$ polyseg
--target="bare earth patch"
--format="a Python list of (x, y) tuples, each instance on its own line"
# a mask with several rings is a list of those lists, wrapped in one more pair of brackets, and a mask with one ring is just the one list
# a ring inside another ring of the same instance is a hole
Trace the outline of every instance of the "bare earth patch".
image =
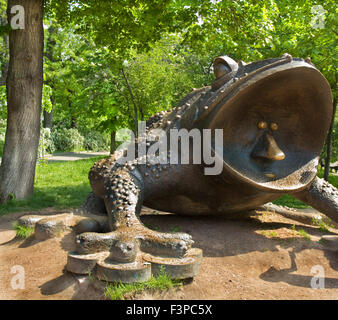
[[(160, 293), (145, 292), (132, 297), (137, 299), (251, 299), (338, 299), (338, 248), (331, 248), (319, 240), (323, 234), (338, 234), (338, 229), (332, 229), (328, 232), (320, 231), (318, 227), (305, 225), (283, 218), (276, 214), (266, 213), (256, 215), (244, 220), (230, 220), (223, 217), (186, 217), (170, 215), (162, 215), (145, 209), (142, 219), (147, 226), (160, 231), (181, 231), (190, 233), (195, 241), (194, 246), (203, 249), (204, 256), (198, 275), (191, 281), (187, 281), (182, 288)], [(74, 250), (74, 233), (68, 233), (59, 238), (50, 239), (45, 241), (37, 241), (32, 237), (25, 240), (16, 239), (11, 225), (23, 213), (0, 217), (0, 299), (105, 299), (102, 290), (94, 284), (90, 277), (75, 275), (64, 271), (68, 251)], [(11, 273), (12, 267), (18, 265), (25, 268), (25, 289), (12, 290), (11, 282), (15, 274)], [(325, 273), (325, 289), (311, 289), (311, 279), (316, 275), (310, 271), (316, 265), (323, 266)], [(54, 210), (40, 212), (42, 214), (55, 214)], [(298, 233), (302, 229), (308, 237), (304, 237), (304, 233)]]

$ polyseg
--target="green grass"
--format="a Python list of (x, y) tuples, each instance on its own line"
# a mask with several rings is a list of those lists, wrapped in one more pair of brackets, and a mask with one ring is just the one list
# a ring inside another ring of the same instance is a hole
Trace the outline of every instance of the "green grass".
[(303, 237), (308, 240), (311, 240), (311, 238), (309, 234), (303, 229), (302, 228), (297, 230), (295, 226), (295, 224), (290, 227), (290, 228), (293, 232), (293, 235), (296, 236), (297, 234)]
[(305, 238), (305, 239), (310, 240), (311, 240), (311, 238), (309, 234), (303, 229), (299, 229), (298, 231), (297, 229), (298, 234)]
[(94, 157), (89, 159), (64, 162), (51, 162), (38, 164), (36, 168), (34, 195), (26, 200), (11, 200), (0, 206), (0, 216), (9, 213), (23, 211), (36, 211), (44, 208), (51, 207), (58, 209), (77, 207), (81, 205), (91, 190), (88, 178), (88, 173), (94, 162), (102, 158), (103, 157)]
[(328, 224), (321, 220), (315, 219), (313, 219), (312, 224), (319, 227), (319, 230), (323, 232), (328, 232), (330, 231), (329, 228), (334, 228), (334, 225), (331, 224), (332, 220), (331, 222), (330, 218)]
[(266, 231), (262, 231), (261, 233), (262, 235), (267, 237), (276, 238), (277, 236), (277, 232), (275, 231), (268, 231), (270, 232)]
[(182, 280), (174, 280), (170, 278), (163, 268), (161, 268), (160, 274), (156, 277), (151, 277), (148, 281), (140, 283), (136, 283), (124, 284), (123, 283), (113, 284), (108, 284), (105, 290), (105, 294), (106, 298), (113, 300), (124, 300), (128, 297), (134, 294), (148, 290), (153, 291), (157, 290), (162, 291), (170, 289), (177, 287), (182, 286)]
[(294, 224), (289, 228), (293, 231), (293, 235), (296, 235), (297, 231), (296, 232), (295, 224)]
[(32, 227), (28, 227), (19, 225), (16, 221), (13, 225), (13, 228), (16, 232), (16, 237), (20, 238), (25, 239), (31, 236), (34, 232), (34, 228)]
[(277, 232), (273, 231), (270, 231), (269, 234), (270, 237), (277, 237)]
[(309, 208), (309, 206), (297, 199), (289, 195), (284, 195), (277, 199), (278, 200), (273, 201), (274, 204), (282, 206), (287, 206), (287, 207), (300, 209)]

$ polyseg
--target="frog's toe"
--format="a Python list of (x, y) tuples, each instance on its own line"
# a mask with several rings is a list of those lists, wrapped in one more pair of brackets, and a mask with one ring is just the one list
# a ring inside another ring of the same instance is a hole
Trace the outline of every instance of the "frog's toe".
[(67, 269), (68, 271), (79, 274), (88, 274), (95, 270), (96, 265), (118, 265), (123, 264), (127, 265), (136, 261), (138, 256), (140, 256), (139, 241), (135, 237), (125, 236), (124, 233), (117, 231), (106, 233), (100, 233), (88, 232), (80, 234), (76, 238), (76, 251), (68, 253)]
[(110, 254), (108, 258), (108, 260), (117, 262), (121, 262), (125, 263), (128, 262), (132, 262), (136, 260), (137, 255), (139, 251), (139, 244), (137, 240), (135, 239), (129, 238), (131, 239), (122, 239), (116, 242), (110, 249)]
[(110, 251), (110, 248), (114, 246), (119, 240), (119, 236), (116, 232), (102, 233), (86, 232), (81, 234), (77, 235), (76, 240), (76, 252), (80, 254), (89, 254), (106, 251)]
[(194, 242), (192, 239), (192, 236), (186, 233), (180, 232), (176, 232), (178, 233), (163, 233), (162, 236), (165, 239), (178, 239), (182, 241), (183, 241), (191, 246)]
[(139, 241), (135, 238), (137, 237), (125, 236), (125, 234), (115, 231), (114, 232), (104, 233), (100, 233), (88, 232), (81, 234), (76, 237), (76, 252), (80, 254), (89, 254), (101, 252), (109, 252), (108, 259), (113, 261), (120, 262), (130, 262), (135, 261), (137, 254), (139, 250)]
[(141, 238), (141, 251), (152, 254), (157, 256), (172, 257), (183, 257), (191, 247), (194, 242), (191, 237), (191, 236), (185, 233), (170, 233), (152, 232)]

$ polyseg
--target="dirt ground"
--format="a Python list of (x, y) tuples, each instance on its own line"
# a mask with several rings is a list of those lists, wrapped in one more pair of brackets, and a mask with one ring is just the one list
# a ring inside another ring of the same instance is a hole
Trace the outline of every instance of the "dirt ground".
[[(330, 229), (330, 232), (321, 232), (318, 227), (305, 225), (283, 218), (276, 214), (265, 212), (240, 220), (230, 220), (223, 217), (183, 217), (171, 215), (164, 215), (146, 210), (142, 220), (147, 226), (160, 231), (182, 231), (191, 234), (195, 242), (194, 246), (203, 249), (204, 256), (197, 276), (181, 288), (159, 293), (146, 292), (136, 295), (133, 299), (183, 299), (187, 300), (202, 299), (312, 299), (338, 299), (338, 250), (319, 240), (322, 234), (338, 234), (338, 229)], [(74, 249), (74, 233), (69, 233), (57, 238), (37, 242), (33, 237), (23, 240), (15, 239), (15, 233), (12, 229), (12, 223), (23, 213), (4, 216), (0, 218), (0, 299), (104, 299), (104, 293), (86, 276), (78, 276), (65, 271), (67, 252)], [(313, 267), (320, 265), (325, 276), (324, 289), (311, 289), (311, 281), (316, 274)], [(13, 266), (22, 266), (24, 270), (24, 289), (13, 289), (12, 285), (16, 275)], [(310, 240), (298, 233), (298, 229), (303, 229), (311, 238)], [(50, 209), (39, 214), (56, 214)]]

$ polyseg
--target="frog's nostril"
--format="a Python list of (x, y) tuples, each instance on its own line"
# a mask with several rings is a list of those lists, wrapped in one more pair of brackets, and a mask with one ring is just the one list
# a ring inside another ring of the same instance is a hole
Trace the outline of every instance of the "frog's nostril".
[(264, 159), (268, 160), (279, 161), (285, 159), (285, 155), (283, 151), (280, 149), (272, 135), (268, 133), (262, 136), (262, 137), (256, 145), (251, 155), (253, 158), (260, 159)]

